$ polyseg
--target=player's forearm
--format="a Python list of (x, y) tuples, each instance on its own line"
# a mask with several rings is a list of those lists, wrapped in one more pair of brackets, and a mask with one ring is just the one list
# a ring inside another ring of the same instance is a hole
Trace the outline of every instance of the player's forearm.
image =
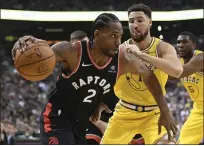
[(179, 63), (180, 64), (176, 64), (171, 61), (165, 59), (152, 56), (149, 55), (145, 53), (143, 53), (138, 57), (142, 60), (150, 63), (156, 67), (157, 68), (171, 76), (178, 78), (182, 73), (183, 71), (182, 65)]
[(98, 127), (101, 132), (101, 133), (105, 134), (104, 133), (107, 127), (107, 123), (100, 120), (97, 121), (93, 123), (96, 127)]
[(157, 104), (160, 109), (161, 112), (168, 112), (169, 110), (169, 109), (165, 100), (162, 89), (160, 85), (158, 80), (154, 74), (152, 72), (152, 74), (145, 78), (144, 77), (144, 82), (146, 86), (150, 92), (153, 96)]

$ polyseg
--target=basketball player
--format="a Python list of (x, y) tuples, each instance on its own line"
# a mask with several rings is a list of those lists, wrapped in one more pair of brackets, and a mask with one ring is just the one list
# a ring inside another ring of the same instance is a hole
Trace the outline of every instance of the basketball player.
[[(163, 96), (161, 88), (157, 79), (151, 71), (132, 54), (128, 53), (124, 49), (120, 49), (120, 52), (118, 56), (118, 48), (121, 42), (121, 37), (123, 33), (122, 25), (119, 20), (115, 15), (108, 13), (103, 13), (97, 17), (93, 24), (93, 37), (88, 42), (86, 41), (71, 43), (66, 41), (58, 43), (52, 46), (53, 51), (54, 50), (57, 62), (62, 61), (67, 61), (67, 63), (71, 72), (68, 76), (62, 74), (56, 84), (56, 89), (51, 94), (51, 96), (42, 113), (40, 125), (41, 127), (41, 139), (44, 144), (85, 144), (85, 134), (89, 119), (93, 112), (96, 113), (92, 118), (93, 121), (97, 121), (100, 117), (101, 111), (105, 110), (111, 112), (103, 102), (103, 100), (113, 95), (113, 86), (116, 80), (116, 77), (128, 72), (137, 74), (142, 76), (145, 83), (148, 88), (155, 97), (158, 103), (163, 109), (163, 114), (161, 116), (162, 121), (161, 125), (164, 125), (168, 131), (174, 129), (175, 124), (170, 115), (166, 103), (162, 101)], [(23, 53), (28, 48), (29, 43), (37, 43), (44, 40), (37, 39), (31, 36), (24, 36), (17, 41), (12, 50), (13, 59), (15, 56), (16, 49)], [(93, 111), (98, 110), (98, 113)]]
[[(89, 145), (96, 145), (100, 144), (101, 140), (106, 128), (107, 128), (108, 121), (110, 117), (111, 117), (113, 112), (111, 113), (103, 112), (102, 115), (101, 119), (94, 122), (92, 122), (90, 121), (87, 129), (86, 130), (86, 144)], [(80, 41), (84, 40), (88, 40), (88, 36), (87, 35), (84, 31), (78, 30), (73, 32), (72, 32), (70, 36), (70, 42)], [(118, 98), (114, 95), (106, 99), (102, 102), (106, 104), (111, 111), (114, 111), (115, 106), (118, 101)], [(131, 140), (130, 144), (134, 144), (134, 145), (138, 144), (139, 145), (144, 144), (144, 139), (138, 134)], [(63, 69), (64, 70), (66, 70), (65, 65)]]
[(195, 51), (196, 45), (196, 37), (190, 32), (186, 32), (179, 33), (177, 40), (178, 54), (183, 65), (184, 70), (181, 76), (181, 81), (189, 94), (191, 98), (194, 102), (193, 108), (187, 120), (184, 124), (181, 130), (180, 135), (178, 142), (178, 144), (199, 144), (203, 138), (204, 137), (203, 132), (203, 101), (203, 83), (204, 77), (203, 79), (204, 73), (204, 55), (202, 51), (196, 50)]
[[(116, 106), (115, 111), (109, 122), (108, 126), (105, 132), (102, 140), (102, 144), (127, 144), (132, 138), (135, 134), (141, 134), (144, 139), (145, 144), (162, 144), (175, 143), (173, 139), (176, 135), (177, 127), (172, 127), (173, 131), (166, 131), (163, 127), (159, 126), (162, 120), (163, 110), (168, 109), (167, 105), (162, 106), (157, 103), (161, 102), (165, 102), (163, 97), (158, 101), (153, 96), (147, 88), (142, 77), (137, 74), (127, 73), (123, 73), (117, 80), (116, 84), (114, 88), (116, 96), (120, 98), (119, 102)], [(137, 4), (132, 6), (128, 10), (129, 28), (130, 30), (131, 38), (123, 43), (120, 47), (127, 49), (129, 53), (133, 54), (143, 61), (146, 65), (156, 76), (162, 88), (163, 94), (164, 96), (166, 92), (164, 88), (168, 78), (168, 74), (175, 77), (179, 77), (183, 71), (182, 66), (178, 58), (174, 47), (171, 45), (155, 37), (151, 37), (150, 33), (150, 29), (152, 24), (151, 15), (151, 11), (149, 7), (143, 4)], [(168, 141), (167, 138), (167, 132), (168, 134)]]
[[(96, 145), (100, 144), (101, 139), (104, 132), (107, 126), (107, 120), (110, 119), (106, 117), (111, 115), (113, 114), (109, 113), (103, 112), (102, 116), (104, 121), (100, 120), (100, 119), (96, 121), (92, 122), (90, 119), (88, 126), (86, 130), (86, 144), (89, 145)], [(85, 40), (88, 41), (88, 37), (86, 33), (84, 31), (78, 30), (73, 32), (72, 32), (70, 36), (70, 42), (74, 42), (81, 41)], [(111, 111), (113, 111), (116, 104), (118, 100), (118, 99), (114, 94), (113, 96), (106, 98), (107, 99), (102, 102), (105, 103)], [(64, 73), (68, 74), (67, 73), (66, 71), (68, 67), (66, 67), (65, 64), (63, 70), (64, 70), (63, 74)], [(106, 122), (104, 122), (105, 120)], [(113, 104), (110, 104), (111, 103)]]

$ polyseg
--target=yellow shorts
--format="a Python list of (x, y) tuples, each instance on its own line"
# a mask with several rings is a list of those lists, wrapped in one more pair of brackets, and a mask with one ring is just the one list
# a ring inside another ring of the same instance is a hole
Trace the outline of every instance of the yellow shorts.
[(180, 133), (179, 139), (177, 143), (180, 144), (199, 144), (204, 136), (203, 131), (203, 106), (201, 105), (197, 105), (195, 102), (194, 105), (193, 109), (192, 109), (190, 114), (183, 126)]
[(128, 109), (124, 107), (118, 103), (116, 106), (115, 111), (113, 115), (109, 121), (107, 128), (102, 139), (101, 144), (128, 144), (136, 134), (140, 134), (144, 137), (145, 144), (152, 144), (157, 140), (167, 133), (163, 126), (162, 131), (160, 135), (158, 135), (158, 119), (160, 115), (160, 113), (159, 109), (154, 110), (150, 112), (139, 112), (132, 110)]

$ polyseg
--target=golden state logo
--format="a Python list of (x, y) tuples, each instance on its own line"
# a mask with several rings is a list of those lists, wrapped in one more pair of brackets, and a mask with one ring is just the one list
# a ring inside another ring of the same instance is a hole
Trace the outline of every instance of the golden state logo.
[(147, 89), (145, 85), (142, 80), (142, 77), (140, 76), (129, 73), (126, 74), (126, 79), (129, 85), (130, 87), (131, 85), (131, 88), (137, 91), (143, 91)]

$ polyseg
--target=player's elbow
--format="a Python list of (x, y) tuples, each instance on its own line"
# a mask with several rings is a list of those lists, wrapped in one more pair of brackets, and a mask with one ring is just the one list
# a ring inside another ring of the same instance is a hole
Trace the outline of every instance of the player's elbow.
[(174, 74), (170, 75), (176, 78), (180, 78), (183, 72), (183, 69), (182, 65), (180, 66), (178, 66), (174, 68), (174, 72), (172, 73)]

